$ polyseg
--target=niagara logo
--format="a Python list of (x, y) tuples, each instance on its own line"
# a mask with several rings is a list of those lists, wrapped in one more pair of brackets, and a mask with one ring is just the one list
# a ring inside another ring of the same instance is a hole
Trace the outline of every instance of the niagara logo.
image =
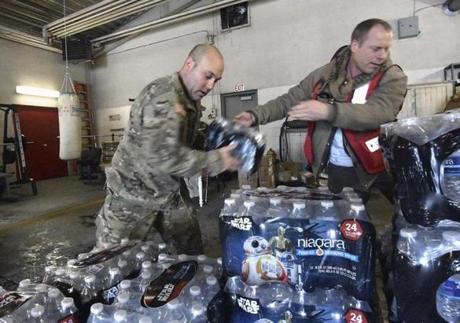
[(332, 249), (345, 250), (345, 243), (343, 240), (331, 239), (326, 239), (318, 238), (316, 239), (310, 238), (308, 239), (298, 239), (297, 242), (298, 247), (306, 249), (307, 248), (312, 249), (316, 249), (316, 255), (319, 256), (323, 256), (325, 252), (324, 249)]
[(258, 314), (260, 309), (260, 307), (257, 301), (255, 300), (247, 299), (242, 297), (238, 297), (237, 300), (239, 307), (243, 309), (245, 311), (251, 314)]

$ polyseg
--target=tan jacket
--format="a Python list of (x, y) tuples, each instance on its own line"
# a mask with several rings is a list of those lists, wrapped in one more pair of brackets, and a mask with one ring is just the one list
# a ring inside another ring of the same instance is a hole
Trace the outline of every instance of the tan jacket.
[[(329, 156), (330, 143), (333, 137), (335, 128), (349, 129), (360, 131), (376, 129), (385, 123), (394, 121), (404, 100), (407, 86), (407, 77), (398, 66), (393, 66), (390, 58), (382, 68), (387, 69), (377, 88), (365, 104), (354, 104), (345, 102), (349, 94), (358, 87), (368, 82), (379, 70), (375, 71), (374, 74), (361, 74), (348, 82), (346, 78), (346, 67), (350, 57), (350, 50), (347, 46), (337, 54), (331, 62), (317, 69), (311, 73), (296, 86), (292, 87), (287, 93), (252, 110), (256, 118), (256, 123), (263, 124), (284, 118), (290, 108), (299, 102), (310, 99), (313, 88), (320, 81), (323, 85), (320, 92), (328, 94), (335, 99), (334, 112), (331, 116), (330, 120), (317, 122), (313, 142), (315, 160), (312, 166), (316, 176), (322, 171)], [(368, 189), (375, 177), (366, 173), (361, 167), (345, 142), (348, 152), (354, 161), (361, 184)]]

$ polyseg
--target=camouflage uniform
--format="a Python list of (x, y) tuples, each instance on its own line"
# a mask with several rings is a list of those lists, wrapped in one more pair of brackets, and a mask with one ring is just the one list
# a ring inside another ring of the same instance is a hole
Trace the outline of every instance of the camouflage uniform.
[(152, 225), (157, 229), (165, 241), (174, 245), (179, 253), (195, 254), (202, 252), (201, 234), (194, 210), (185, 203), (181, 196), (181, 178), (192, 176), (206, 167), (211, 176), (223, 171), (219, 151), (204, 152), (191, 149), (201, 115), (201, 104), (189, 98), (177, 73), (154, 81), (144, 88), (131, 108), (129, 126), (113, 157), (111, 167), (106, 169), (107, 183), (107, 194), (105, 202), (96, 219), (97, 230), (96, 235), (98, 246), (105, 242), (116, 243), (125, 237), (136, 238), (144, 238)]

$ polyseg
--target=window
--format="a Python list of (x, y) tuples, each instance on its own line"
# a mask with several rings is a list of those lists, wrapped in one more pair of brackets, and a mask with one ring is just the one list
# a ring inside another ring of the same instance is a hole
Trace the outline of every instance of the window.
[(248, 2), (244, 2), (221, 9), (221, 22), (222, 30), (225, 30), (233, 28), (242, 26), (249, 25)]

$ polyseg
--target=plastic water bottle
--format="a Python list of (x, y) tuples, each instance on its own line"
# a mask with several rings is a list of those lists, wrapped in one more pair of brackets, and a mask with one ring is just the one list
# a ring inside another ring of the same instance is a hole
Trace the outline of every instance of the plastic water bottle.
[(283, 199), (280, 197), (273, 197), (271, 198), (270, 199), (270, 204), (267, 211), (267, 216), (270, 217), (287, 217), (288, 213), (288, 209), (287, 208), (283, 203)]
[(140, 304), (140, 294), (136, 293), (131, 294), (129, 291), (123, 290), (118, 295), (116, 301), (114, 305), (117, 310), (120, 309), (133, 311), (142, 312), (143, 310)]
[(61, 302), (60, 313), (60, 319), (70, 319), (73, 315), (73, 314), (77, 312), (78, 310), (75, 305), (74, 302), (73, 298), (69, 297), (64, 297)]
[(87, 323), (106, 323), (113, 322), (112, 319), (114, 310), (114, 306), (105, 306), (101, 303), (96, 303), (92, 305), (90, 309), (90, 314)]
[(191, 304), (188, 322), (193, 323), (205, 323), (207, 322), (206, 309), (204, 305), (202, 304), (195, 302)]
[(174, 299), (166, 304), (166, 312), (163, 318), (164, 323), (165, 322), (169, 322), (173, 320), (177, 320), (177, 322), (183, 323), (187, 323), (187, 318), (185, 309), (183, 304), (182, 304), (176, 299)]
[(301, 200), (296, 200), (292, 203), (293, 207), (293, 208), (290, 214), (290, 217), (295, 218), (307, 218), (306, 208), (305, 201)]
[(187, 307), (191, 306), (194, 303), (204, 304), (204, 299), (203, 295), (201, 291), (201, 287), (196, 285), (192, 285), (187, 291), (187, 292), (185, 296), (185, 302)]
[(460, 149), (459, 149), (447, 157), (442, 163), (440, 168), (441, 176), (440, 182), (443, 193), (446, 197), (454, 201), (460, 201), (460, 153)]
[(30, 319), (26, 322), (39, 323), (45, 323), (48, 321), (47, 320), (45, 316), (45, 307), (39, 304), (35, 304), (32, 308), (30, 312)]
[(220, 289), (217, 279), (214, 275), (209, 275), (211, 276), (206, 277), (206, 281), (203, 287), (204, 304), (207, 305), (215, 296), (219, 291)]
[(449, 323), (456, 323), (460, 322), (460, 274), (455, 274), (442, 283), (437, 290), (436, 297), (436, 306), (438, 314)]
[(417, 236), (417, 232), (415, 229), (409, 228), (402, 228), (399, 234), (399, 238), (397, 244), (397, 249), (402, 253), (408, 256), (411, 256), (412, 251), (414, 248), (415, 239)]
[(239, 207), (237, 207), (235, 199), (231, 198), (226, 198), (224, 201), (224, 205), (221, 211), (220, 216), (238, 216)]
[(81, 302), (84, 304), (97, 297), (98, 289), (96, 285), (96, 276), (92, 274), (91, 274), (84, 277), (84, 284), (80, 294), (81, 298)]
[(48, 291), (47, 296), (47, 300), (45, 304), (44, 303), (46, 313), (47, 313), (51, 316), (56, 317), (60, 315), (60, 305), (63, 298), (64, 298), (62, 294), (57, 288), (51, 287)]

